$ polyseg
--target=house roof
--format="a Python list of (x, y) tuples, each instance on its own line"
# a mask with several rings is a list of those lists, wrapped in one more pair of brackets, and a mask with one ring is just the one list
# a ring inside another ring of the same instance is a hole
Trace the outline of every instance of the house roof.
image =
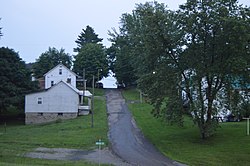
[[(51, 88), (57, 85), (58, 84), (63, 83), (73, 90), (74, 91), (80, 95), (83, 95), (87, 97), (91, 97), (92, 95), (88, 90), (82, 91), (78, 90), (77, 88), (72, 86), (72, 85), (65, 82), (65, 81), (61, 81), (59, 82), (55, 85), (51, 87)], [(84, 95), (83, 93), (84, 91)]]
[(67, 82), (60, 80), (62, 81), (60, 81), (54, 85), (47, 89), (45, 89), (35, 92), (27, 94), (25, 95), (28, 95), (32, 94), (45, 92), (50, 90), (54, 88), (55, 87), (60, 84), (64, 84), (74, 91), (76, 93), (80, 95), (83, 95), (87, 97), (91, 97), (92, 95), (88, 90), (82, 91), (78, 90), (75, 86), (74, 88), (71, 84), (65, 83)]
[(66, 66), (61, 63), (59, 64), (50, 70), (46, 73), (43, 75), (46, 76), (47, 75), (52, 71), (59, 66), (63, 66), (65, 68), (74, 75), (77, 76), (77, 74), (72, 71), (66, 67)]
[(74, 91), (79, 94), (79, 90), (71, 85), (62, 80), (60, 81), (56, 84), (49, 88), (49, 89), (52, 88), (57, 85), (61, 83), (65, 84), (66, 85)]

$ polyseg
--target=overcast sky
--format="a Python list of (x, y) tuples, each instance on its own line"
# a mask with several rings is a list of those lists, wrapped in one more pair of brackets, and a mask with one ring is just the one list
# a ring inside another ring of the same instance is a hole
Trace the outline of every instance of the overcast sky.
[[(136, 3), (144, 3), (148, 0), (0, 0), (0, 19), (1, 17), (0, 25), (3, 35), (0, 40), (0, 47), (5, 46), (13, 49), (18, 52), (20, 57), (27, 62), (33, 62), (43, 53), (48, 50), (49, 47), (54, 47), (58, 49), (64, 48), (66, 53), (74, 54), (73, 49), (76, 45), (75, 41), (83, 28), (85, 29), (87, 25), (90, 25), (100, 37), (104, 39), (103, 43), (106, 47), (110, 46), (107, 33), (113, 27), (118, 28), (121, 15), (124, 13), (130, 13), (134, 9)], [(168, 5), (169, 9), (176, 10), (180, 4), (187, 2), (184, 0), (159, 0), (157, 1)], [(238, 0), (245, 5), (250, 5), (250, 0)]]

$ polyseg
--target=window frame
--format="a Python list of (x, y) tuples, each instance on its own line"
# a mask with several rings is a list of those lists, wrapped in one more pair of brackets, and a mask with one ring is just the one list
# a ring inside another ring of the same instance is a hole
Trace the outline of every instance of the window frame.
[(51, 87), (54, 86), (54, 81), (51, 81)]
[(59, 68), (59, 75), (62, 75), (62, 68)]
[(38, 97), (37, 100), (37, 104), (41, 105), (42, 103), (43, 105), (43, 98), (42, 97)]

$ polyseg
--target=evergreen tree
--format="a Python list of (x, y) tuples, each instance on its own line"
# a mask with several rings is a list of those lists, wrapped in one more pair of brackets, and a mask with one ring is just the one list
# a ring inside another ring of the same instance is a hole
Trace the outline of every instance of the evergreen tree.
[(85, 68), (85, 78), (87, 79), (87, 83), (90, 85), (92, 80), (92, 76), (94, 75), (97, 81), (98, 77), (97, 79), (98, 75), (100, 80), (103, 76), (107, 76), (108, 72), (108, 62), (107, 60), (105, 51), (102, 45), (100, 44), (91, 43), (87, 43), (84, 47), (82, 47), (80, 51), (75, 57), (74, 65), (73, 67), (73, 71), (77, 74), (81, 76), (83, 75), (83, 71)]
[(96, 44), (102, 41), (103, 40), (102, 38), (98, 38), (98, 37), (97, 33), (96, 35), (93, 28), (88, 25), (87, 27), (86, 25), (86, 29), (82, 29), (83, 33), (82, 31), (75, 42), (77, 43), (77, 46), (78, 47), (74, 48), (74, 52), (80, 52), (81, 48), (83, 48), (86, 44), (90, 43), (94, 43)]

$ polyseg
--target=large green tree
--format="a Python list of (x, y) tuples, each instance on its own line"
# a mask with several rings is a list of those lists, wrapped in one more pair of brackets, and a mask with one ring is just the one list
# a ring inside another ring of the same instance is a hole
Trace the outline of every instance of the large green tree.
[[(138, 86), (143, 92), (147, 94), (154, 107), (153, 113), (157, 116), (164, 116), (170, 120), (178, 118), (181, 122), (180, 105), (181, 101), (178, 97), (177, 83), (181, 81), (178, 75), (178, 70), (176, 63), (178, 60), (178, 54), (181, 52), (180, 43), (181, 32), (176, 24), (176, 20), (174, 12), (167, 10), (165, 5), (156, 2), (152, 3), (139, 4), (132, 14), (124, 14), (121, 21), (122, 25), (121, 30), (121, 34), (125, 36), (130, 54), (130, 62), (134, 67), (136, 75), (138, 78)], [(160, 105), (167, 102), (167, 105), (162, 106)], [(163, 111), (159, 111), (161, 107)]]
[[(75, 59), (73, 69), (74, 72), (81, 76), (83, 76), (84, 69), (85, 71), (85, 78), (87, 79), (87, 83), (90, 84), (92, 79), (93, 74), (94, 75), (96, 79), (96, 80), (102, 78), (103, 76), (107, 76), (108, 72), (108, 63), (107, 58), (104, 47), (100, 44), (93, 43), (89, 43), (82, 47), (80, 51), (75, 57)], [(99, 78), (96, 77), (100, 76), (99, 77)]]
[(113, 29), (113, 32), (109, 32), (109, 34), (112, 38), (109, 40), (113, 43), (112, 44), (107, 50), (108, 57), (110, 70), (112, 70), (115, 75), (116, 78), (119, 83), (123, 83), (127, 86), (133, 85), (136, 81), (135, 70), (134, 72), (133, 62), (131, 58), (131, 55), (128, 42), (125, 38), (127, 37), (120, 35)]
[(249, 34), (249, 8), (244, 8), (238, 5), (237, 1), (225, 0), (198, 1), (188, 0), (179, 11), (175, 12), (167, 10), (165, 6), (156, 2), (152, 3), (147, 3), (138, 5), (132, 14), (123, 14), (121, 21), (121, 33), (127, 41), (132, 63), (138, 78), (139, 88), (148, 94), (151, 102), (154, 106), (154, 114), (165, 116), (168, 120), (177, 119), (180, 123), (182, 120), (182, 92), (185, 92), (186, 97), (190, 104), (190, 111), (194, 117), (194, 120), (199, 127), (202, 139), (212, 136), (218, 124), (212, 119), (218, 112), (218, 104), (223, 105), (218, 97), (226, 95), (225, 90), (227, 86), (231, 86), (234, 81), (240, 78), (242, 84), (247, 85), (249, 76), (249, 43), (250, 39)]
[(86, 25), (86, 29), (82, 29), (82, 31), (75, 42), (77, 43), (77, 47), (75, 49), (74, 47), (74, 52), (80, 52), (81, 48), (85, 46), (85, 45), (89, 43), (93, 43), (97, 44), (103, 40), (101, 37), (100, 39), (96, 33), (95, 33), (93, 28), (88, 25), (87, 27)]
[(11, 107), (15, 107), (16, 109), (23, 110), (24, 106), (24, 95), (36, 89), (36, 87), (35, 82), (31, 82), (31, 74), (30, 70), (27, 69), (24, 61), (19, 57), (18, 53), (13, 50), (8, 48), (4, 47), (0, 48), (0, 100), (0, 112), (2, 112), (6, 111)]
[(48, 51), (45, 52), (41, 54), (41, 56), (37, 59), (32, 68), (33, 68), (33, 72), (35, 77), (38, 78), (42, 77), (44, 74), (54, 67), (60, 63), (64, 64), (64, 65), (70, 69), (72, 65), (72, 58), (69, 53), (65, 53), (65, 50), (61, 48), (62, 49), (58, 50), (57, 49), (53, 47), (54, 48), (49, 47)]
[(185, 89), (191, 102), (192, 113), (195, 115), (195, 118), (200, 130), (202, 138), (206, 138), (213, 134), (216, 127), (215, 123), (211, 118), (219, 112), (217, 105), (219, 101), (219, 95), (224, 94), (224, 89), (228, 84), (231, 85), (236, 79), (243, 79), (246, 86), (248, 84), (247, 77), (249, 78), (249, 47), (250, 36), (249, 9), (245, 9), (238, 5), (236, 0), (229, 0), (193, 1), (189, 0), (186, 4), (182, 5), (180, 10), (181, 20), (180, 24), (185, 35), (183, 39), (186, 47), (187, 47), (182, 55), (187, 69), (185, 75), (184, 75), (186, 87)]

